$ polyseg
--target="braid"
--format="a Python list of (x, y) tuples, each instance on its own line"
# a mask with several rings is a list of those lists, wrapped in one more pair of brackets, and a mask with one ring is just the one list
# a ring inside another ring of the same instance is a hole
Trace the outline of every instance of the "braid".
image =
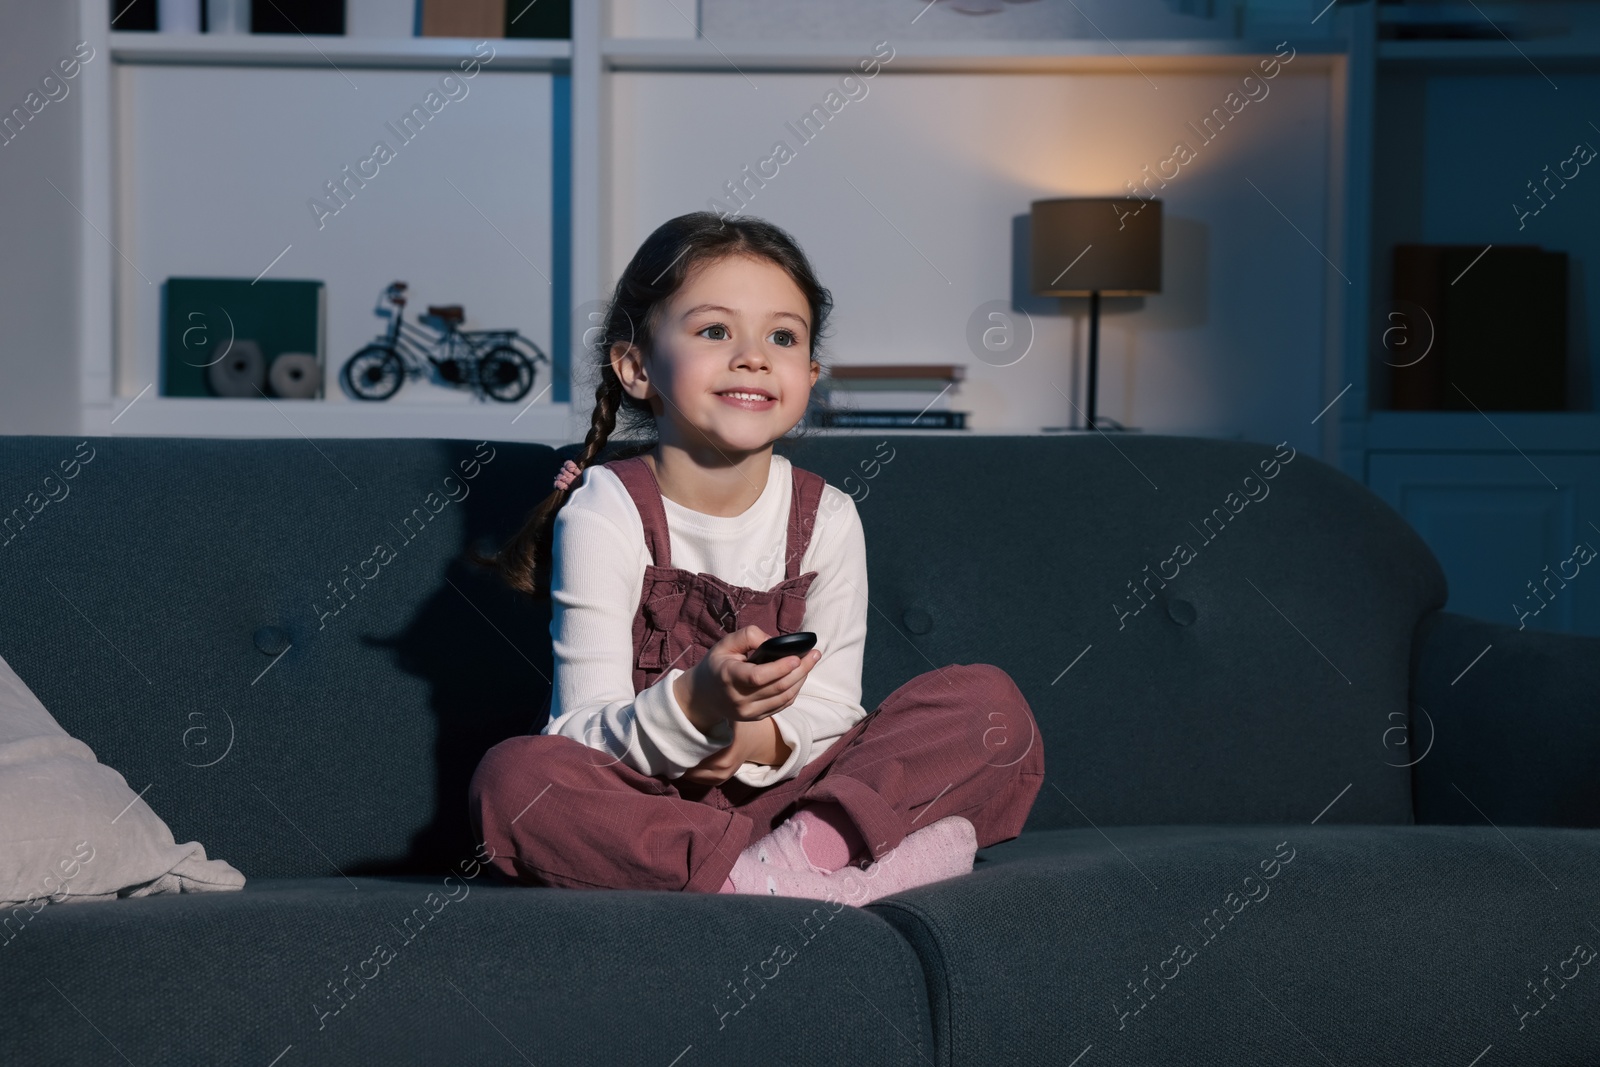
[(615, 427), (617, 411), (623, 395), (620, 381), (613, 372), (604, 374), (595, 392), (596, 402), (591, 415), (591, 422), (582, 453), (575, 459), (580, 468), (587, 468), (606, 445)]
[[(577, 484), (574, 478), (574, 485), (566, 489), (555, 489), (537, 506), (519, 531), (494, 556), (486, 556), (473, 549), (467, 555), (472, 563), (494, 570), (512, 588), (538, 598), (549, 597), (552, 562), (553, 527), (556, 516)], [(604, 448), (615, 427), (616, 415), (624, 395), (620, 381), (607, 366), (596, 389), (596, 400), (583, 450), (575, 461), (580, 468), (587, 468)]]

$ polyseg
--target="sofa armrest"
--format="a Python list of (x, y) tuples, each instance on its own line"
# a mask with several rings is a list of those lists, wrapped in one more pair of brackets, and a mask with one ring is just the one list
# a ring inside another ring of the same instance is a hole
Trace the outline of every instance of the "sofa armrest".
[(1411, 659), (1411, 724), (1409, 754), (1390, 761), (1417, 760), (1412, 768), (1415, 820), (1419, 823), (1530, 825), (1559, 827), (1600, 827), (1600, 638), (1515, 628), (1437, 610), (1419, 621)]

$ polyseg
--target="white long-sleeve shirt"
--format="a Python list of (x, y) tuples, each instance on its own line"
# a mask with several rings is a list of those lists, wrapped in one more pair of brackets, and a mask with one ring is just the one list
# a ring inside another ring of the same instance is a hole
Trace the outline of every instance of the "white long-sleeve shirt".
[[(690, 722), (677, 702), (672, 684), (685, 668), (673, 667), (647, 688), (634, 695), (632, 631), (649, 559), (642, 519), (621, 480), (607, 467), (588, 467), (554, 522), (551, 593), (555, 678), (549, 720), (542, 733), (568, 736), (651, 776), (674, 779), (733, 742), (732, 726), (724, 721), (709, 735)], [(821, 655), (792, 704), (771, 716), (792, 752), (779, 768), (745, 761), (733, 777), (760, 788), (791, 778), (866, 715), (860, 699), (868, 604), (864, 533), (852, 497), (825, 484), (811, 538), (797, 573), (818, 572), (807, 592), (803, 629), (817, 633)], [(739, 586), (765, 591), (783, 580), (792, 479), (790, 461), (774, 453), (763, 493), (742, 515), (726, 517), (701, 514), (662, 497), (674, 567), (711, 574)]]

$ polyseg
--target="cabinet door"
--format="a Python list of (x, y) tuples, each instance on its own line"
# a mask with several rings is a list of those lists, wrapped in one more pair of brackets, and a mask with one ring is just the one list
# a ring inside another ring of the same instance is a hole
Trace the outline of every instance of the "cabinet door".
[(1600, 456), (1585, 454), (1533, 454), (1527, 457), (1514, 453), (1496, 454), (1372, 453), (1368, 458), (1368, 486), (1405, 517), (1438, 557), (1449, 583), (1448, 610), (1489, 620), (1555, 631), (1600, 635), (1600, 555), (1584, 566), (1573, 555), (1579, 544), (1600, 552)]

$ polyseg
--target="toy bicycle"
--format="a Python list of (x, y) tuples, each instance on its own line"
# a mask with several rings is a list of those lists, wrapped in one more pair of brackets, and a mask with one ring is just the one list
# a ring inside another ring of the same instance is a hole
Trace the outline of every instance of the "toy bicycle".
[[(340, 374), (347, 393), (360, 400), (379, 401), (390, 399), (408, 378), (417, 378), (431, 368), (440, 382), (458, 388), (471, 388), (479, 399), (490, 397), (501, 402), (517, 402), (529, 392), (535, 380), (537, 362), (549, 363), (548, 357), (532, 342), (513, 330), (462, 331), (459, 327), (465, 316), (461, 305), (428, 306), (427, 316), (441, 323), (436, 337), (403, 320), (407, 283), (396, 280), (386, 288), (383, 299), (393, 306), (387, 331), (347, 360)], [(532, 353), (527, 355), (516, 346), (526, 346)]]

